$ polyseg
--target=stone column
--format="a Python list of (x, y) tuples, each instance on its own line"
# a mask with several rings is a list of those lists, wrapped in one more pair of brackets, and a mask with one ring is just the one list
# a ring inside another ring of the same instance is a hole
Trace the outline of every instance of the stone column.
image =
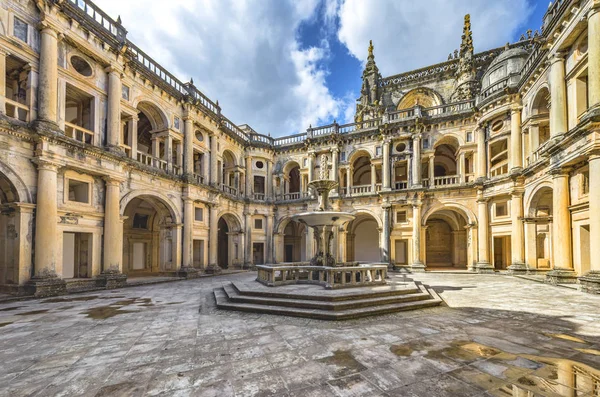
[(167, 135), (165, 138), (164, 157), (164, 159), (167, 163), (167, 168), (170, 173), (173, 169), (172, 155), (173, 139), (171, 135)]
[(183, 234), (183, 241), (182, 268), (193, 268), (193, 224), (195, 215), (194, 206), (194, 201), (188, 197), (183, 198), (184, 204), (184, 211)]
[(253, 181), (252, 162), (252, 158), (249, 154), (245, 159), (246, 167), (246, 196), (248, 197), (252, 197), (253, 193)]
[(310, 152), (309, 154), (308, 161), (308, 181), (309, 183), (313, 181), (314, 179), (314, 168), (315, 154), (314, 152)]
[(600, 3), (595, 2), (588, 14), (588, 99), (589, 107), (592, 108), (600, 105)]
[(219, 273), (221, 272), (220, 268), (217, 263), (218, 257), (217, 253), (218, 245), (218, 206), (214, 204), (210, 205), (209, 232), (209, 264), (206, 270), (207, 273)]
[(382, 206), (383, 216), (383, 224), (382, 237), (381, 258), (382, 262), (387, 263), (389, 268), (391, 266), (390, 261), (390, 214), (391, 204), (386, 203)]
[(219, 183), (218, 176), (218, 164), (217, 160), (218, 152), (217, 148), (218, 146), (218, 138), (215, 134), (210, 137), (210, 184), (213, 186), (218, 187)]
[(490, 262), (490, 252), (489, 248), (490, 244), (489, 229), (489, 216), (488, 199), (483, 197), (483, 192), (479, 191), (477, 195), (478, 211), (478, 261), (476, 267), (478, 273), (494, 273), (494, 268)]
[(511, 264), (507, 269), (514, 273), (525, 273), (527, 270), (527, 265), (525, 264), (524, 245), (524, 227), (522, 219), (523, 215), (523, 192), (519, 191), (512, 192), (511, 209), (511, 221), (512, 225), (511, 236), (511, 246), (512, 260)]
[(350, 164), (347, 169), (346, 177), (347, 179), (347, 188), (346, 195), (349, 196), (351, 195), (352, 191), (352, 184), (353, 180), (352, 176), (353, 172), (353, 168)]
[(435, 156), (433, 155), (429, 157), (428, 175), (429, 181), (429, 187), (431, 188), (435, 187)]
[(273, 234), (274, 221), (275, 215), (269, 212), (266, 217), (266, 263), (273, 263), (273, 238), (274, 232)]
[(510, 150), (511, 156), (510, 155), (511, 162), (510, 166), (511, 168), (511, 172), (519, 172), (522, 168), (523, 165), (522, 160), (522, 148), (521, 113), (521, 107), (516, 107), (511, 109), (511, 139), (510, 137), (511, 146)]
[(383, 153), (382, 179), (382, 190), (387, 191), (391, 190), (391, 186), (390, 177), (391, 173), (390, 168), (390, 139), (385, 139), (383, 143), (382, 153)]
[(487, 176), (487, 164), (486, 145), (485, 141), (486, 137), (486, 132), (484, 127), (480, 127), (476, 129), (477, 141), (477, 156), (476, 175), (476, 179), (485, 179)]
[(376, 182), (376, 165), (372, 163), (370, 164), (371, 168), (371, 192), (373, 193), (375, 192)]
[(462, 184), (466, 182), (466, 175), (467, 173), (465, 169), (465, 155), (464, 151), (460, 151), (459, 153), (458, 162), (457, 173), (458, 171), (458, 180), (460, 184)]
[(121, 109), (120, 102), (122, 94), (121, 81), (121, 72), (113, 67), (109, 67), (104, 70), (108, 73), (108, 92), (107, 115), (107, 147), (111, 150), (121, 151), (119, 147), (121, 136)]
[(0, 48), (0, 114), (6, 114), (6, 108), (5, 104), (6, 94), (6, 58), (9, 54)]
[(569, 178), (568, 170), (562, 169), (556, 169), (551, 171), (553, 179), (553, 207), (552, 230), (553, 239), (552, 243), (553, 255), (553, 270), (547, 273), (546, 277), (549, 282), (554, 284), (561, 283), (576, 283), (577, 279), (576, 274), (573, 270), (572, 255), (572, 233), (571, 216), (569, 207), (570, 203)]
[[(600, 155), (594, 154), (589, 157), (589, 208), (590, 230), (590, 243), (594, 244), (600, 241)], [(600, 294), (600, 255), (595, 254), (590, 256), (590, 271), (578, 279), (580, 283), (583, 291)]]
[(252, 238), (252, 215), (247, 207), (244, 213), (245, 219), (245, 227), (246, 233), (245, 231), (246, 236), (245, 241), (246, 241), (245, 252), (245, 264), (250, 268), (253, 264), (253, 252), (252, 247), (253, 243)]
[(550, 114), (550, 132), (551, 138), (556, 138), (563, 134), (568, 130), (567, 121), (567, 100), (565, 76), (565, 61), (562, 54), (555, 54), (550, 61), (550, 73), (549, 78), (551, 99)]
[(58, 229), (57, 224), (58, 220), (57, 203), (57, 179), (58, 165), (38, 158), (37, 163), (38, 167), (37, 198), (35, 217), (35, 228), (34, 276), (25, 288), (36, 296), (46, 296), (66, 293), (66, 283), (57, 277), (56, 268), (59, 248), (57, 242)]
[(412, 168), (412, 183), (413, 187), (422, 187), (421, 176), (421, 134), (417, 134), (413, 136), (413, 145)]
[(137, 116), (135, 116), (129, 121), (128, 126), (128, 131), (130, 142), (129, 144), (131, 148), (131, 153), (130, 157), (135, 160), (137, 160), (137, 149), (138, 133), (137, 128), (138, 124), (138, 120)]
[(421, 250), (422, 220), (421, 221), (422, 203), (419, 201), (413, 203), (412, 207), (413, 211), (413, 216), (412, 223), (413, 229), (412, 233), (413, 251), (411, 268), (413, 272), (424, 272), (426, 267), (422, 260)]
[(38, 85), (38, 119), (49, 122), (57, 123), (58, 119), (57, 114), (58, 73), (58, 43), (57, 32), (52, 28), (46, 25), (41, 29), (41, 38)]
[(193, 121), (191, 117), (188, 116), (184, 118), (184, 160), (183, 169), (184, 175), (191, 176), (194, 172), (194, 125)]
[(273, 195), (273, 184), (272, 165), (273, 165), (271, 160), (267, 160), (266, 163), (267, 163), (266, 178), (266, 192), (265, 199), (268, 200), (272, 199)]

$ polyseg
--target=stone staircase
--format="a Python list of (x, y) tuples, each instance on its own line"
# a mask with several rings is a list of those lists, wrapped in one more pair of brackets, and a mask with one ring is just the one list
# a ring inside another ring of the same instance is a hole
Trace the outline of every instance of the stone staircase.
[(423, 285), (411, 282), (393, 283), (383, 286), (373, 287), (351, 288), (340, 290), (326, 290), (319, 286), (312, 285), (273, 287), (267, 287), (255, 282), (242, 283), (238, 282), (232, 282), (214, 290), (214, 295), (219, 309), (302, 317), (325, 320), (344, 320), (391, 313), (438, 306), (443, 302), (437, 293)]

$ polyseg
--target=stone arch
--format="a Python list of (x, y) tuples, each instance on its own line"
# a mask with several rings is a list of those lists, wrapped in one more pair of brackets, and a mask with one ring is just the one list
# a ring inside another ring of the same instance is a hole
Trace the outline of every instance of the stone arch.
[(548, 104), (549, 104), (550, 92), (549, 86), (546, 82), (539, 87), (530, 103), (529, 112), (530, 115), (533, 116), (540, 114), (545, 114), (549, 113)]
[[(355, 209), (354, 211), (350, 211), (350, 213), (356, 216), (365, 215), (371, 216), (377, 222), (377, 226), (379, 229), (383, 228), (383, 221), (374, 211), (364, 208), (360, 209)], [(350, 223), (348, 223), (347, 225), (346, 223), (346, 228), (347, 228)]]
[(2, 191), (2, 198), (0, 198), (0, 204), (7, 202), (16, 202), (31, 203), (33, 202), (31, 193), (19, 175), (9, 166), (0, 161), (0, 188)]
[(373, 157), (373, 153), (371, 153), (368, 149), (362, 148), (357, 148), (359, 149), (355, 149), (349, 154), (348, 159), (348, 163), (351, 164), (355, 162), (355, 160), (359, 158), (359, 157), (366, 156), (370, 159), (374, 158)]
[(242, 222), (239, 216), (236, 214), (232, 212), (228, 211), (224, 211), (220, 213), (219, 213), (217, 217), (217, 219), (223, 218), (225, 222), (226, 222), (230, 230), (230, 232), (242, 232)]
[(232, 164), (229, 165), (236, 166), (239, 164), (237, 156), (229, 149), (225, 149), (222, 154), (223, 163), (231, 162)]
[(356, 218), (346, 225), (347, 232), (346, 237), (346, 256), (349, 261), (372, 262), (380, 262), (382, 255), (381, 246), (382, 224), (380, 219), (371, 211), (362, 209), (354, 211)]
[(409, 109), (414, 107), (418, 105), (424, 108), (428, 108), (442, 105), (444, 103), (441, 95), (434, 90), (426, 87), (420, 87), (407, 92), (400, 100), (397, 106), (397, 110)]
[[(121, 215), (124, 215), (127, 206), (134, 198), (140, 198), (148, 200), (159, 208), (167, 210), (173, 219), (173, 222), (179, 224), (183, 222), (180, 213), (169, 197), (155, 190), (144, 189), (142, 190), (137, 190), (129, 192), (121, 198), (120, 205), (120, 209)], [(160, 207), (161, 204), (163, 208)]]
[(296, 167), (302, 168), (301, 167), (298, 161), (294, 160), (290, 160), (286, 162), (283, 167), (282, 170), (285, 175), (289, 174), (290, 171)]
[(469, 252), (469, 231), (466, 229), (469, 223), (469, 216), (464, 210), (452, 205), (441, 205), (430, 208), (423, 218), (423, 225), (426, 227), (425, 232), (425, 260), (427, 267), (455, 267), (466, 268), (467, 264), (471, 262)]
[(538, 212), (540, 205), (547, 207), (548, 212), (548, 216), (552, 215), (553, 208), (552, 205), (552, 199), (553, 189), (551, 183), (542, 183), (538, 185), (534, 191), (528, 199), (526, 209), (527, 209), (526, 214), (529, 217), (534, 218), (540, 216)]
[(421, 222), (422, 225), (425, 225), (430, 216), (435, 213), (441, 211), (445, 210), (454, 211), (462, 215), (469, 225), (477, 225), (477, 218), (473, 212), (468, 208), (463, 205), (456, 203), (440, 203), (438, 202), (433, 205), (423, 214)]
[(160, 106), (153, 101), (146, 98), (134, 101), (134, 107), (136, 108), (146, 116), (150, 122), (153, 131), (157, 131), (169, 128), (170, 124), (169, 122), (169, 118), (166, 113)]
[(534, 200), (539, 199), (540, 192), (544, 189), (548, 189), (552, 190), (553, 188), (552, 182), (549, 180), (544, 180), (536, 183), (532, 189), (528, 190), (524, 197), (524, 201), (525, 215), (529, 214), (533, 204), (534, 204)]
[(460, 146), (464, 144), (463, 138), (462, 137), (452, 133), (447, 134), (437, 134), (433, 138), (437, 138), (437, 136), (441, 136), (439, 139), (435, 139), (432, 148), (434, 149), (441, 145), (445, 144), (450, 146), (457, 150)]

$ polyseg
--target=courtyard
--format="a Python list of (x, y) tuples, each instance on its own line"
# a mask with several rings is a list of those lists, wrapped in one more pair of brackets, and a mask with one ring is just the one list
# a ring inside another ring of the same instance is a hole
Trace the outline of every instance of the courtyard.
[[(486, 396), (597, 396), (600, 386), (600, 297), (509, 276), (438, 273), (411, 275), (415, 280), (434, 287), (447, 304), (440, 307), (342, 322), (334, 322), (217, 310), (212, 290), (233, 280), (252, 281), (255, 272), (34, 300), (0, 304), (0, 395), (167, 396)], [(405, 277), (392, 273), (392, 279)]]

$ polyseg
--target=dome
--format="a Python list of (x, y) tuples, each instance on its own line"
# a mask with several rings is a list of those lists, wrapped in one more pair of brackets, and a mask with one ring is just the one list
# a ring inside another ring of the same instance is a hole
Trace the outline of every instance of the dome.
[(521, 48), (512, 48), (504, 51), (493, 60), (489, 66), (482, 79), (482, 94), (489, 88), (499, 83), (503, 83), (507, 79), (506, 85), (503, 84), (503, 88), (517, 84), (519, 79), (519, 74), (529, 55), (527, 51)]

